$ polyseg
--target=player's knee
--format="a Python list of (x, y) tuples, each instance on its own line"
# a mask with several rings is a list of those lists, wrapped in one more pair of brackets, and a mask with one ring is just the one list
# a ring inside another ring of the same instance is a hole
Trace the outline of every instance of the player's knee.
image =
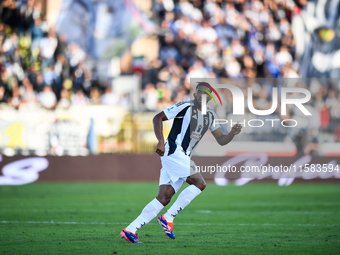
[(158, 196), (156, 197), (159, 202), (164, 206), (165, 206), (171, 201), (171, 197), (173, 196)]
[(206, 188), (206, 183), (203, 181), (199, 181), (201, 182), (198, 182), (195, 186), (202, 191)]

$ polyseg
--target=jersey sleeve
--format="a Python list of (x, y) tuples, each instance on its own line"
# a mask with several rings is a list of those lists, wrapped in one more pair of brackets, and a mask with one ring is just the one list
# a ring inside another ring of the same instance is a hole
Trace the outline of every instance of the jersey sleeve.
[(166, 109), (163, 111), (167, 117), (168, 120), (175, 118), (183, 109), (190, 106), (190, 103), (186, 101), (182, 101), (180, 102), (179, 102)]
[(210, 125), (209, 130), (212, 132), (218, 129), (219, 127), (220, 129), (220, 127), (219, 123), (214, 123), (214, 120), (218, 119), (218, 118), (215, 112), (213, 111), (209, 112), (211, 113), (211, 121)]

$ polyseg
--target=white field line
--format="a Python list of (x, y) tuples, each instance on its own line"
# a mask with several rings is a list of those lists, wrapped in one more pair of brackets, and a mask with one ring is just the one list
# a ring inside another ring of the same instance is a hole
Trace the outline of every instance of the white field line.
[[(268, 211), (256, 211), (256, 213), (262, 213), (279, 214), (281, 213), (286, 214), (284, 213), (291, 214), (340, 214), (340, 212), (335, 212), (329, 211), (331, 212), (327, 212), (319, 211), (321, 212), (315, 211), (283, 211), (285, 210), (279, 211), (270, 211), (266, 210)], [(225, 210), (215, 210), (217, 211), (211, 210), (197, 210), (199, 211), (195, 211), (195, 213), (207, 213), (205, 214), (214, 213), (238, 213), (255, 213), (252, 211), (243, 211)]]
[[(18, 203), (14, 202), (8, 203), (0, 203), (2, 207), (4, 206), (8, 207), (15, 206), (45, 206), (62, 205), (83, 206), (87, 205), (92, 206), (105, 206), (120, 205), (118, 206), (126, 205), (145, 204), (145, 202), (138, 201), (128, 202), (115, 202), (60, 202), (49, 203), (29, 202), (22, 202)], [(229, 202), (224, 203), (229, 206), (340, 206), (340, 202), (297, 202), (293, 203), (287, 202), (244, 202), (240, 203), (236, 202)], [(209, 204), (209, 202), (205, 202), (205, 204)]]
[[(340, 212), (324, 211), (287, 211), (281, 210), (283, 211), (277, 211), (268, 210), (264, 211), (256, 211), (256, 213), (262, 214), (260, 213), (267, 214), (305, 214), (333, 214), (335, 215), (340, 213)], [(218, 213), (224, 213), (222, 214), (231, 213), (238, 213), (236, 214), (243, 213), (255, 213), (252, 211), (232, 210), (215, 210), (217, 211), (211, 210), (198, 210), (194, 212), (197, 213), (208, 214), (213, 213), (211, 214)]]
[[(101, 213), (122, 212), (126, 212), (126, 209), (0, 209), (0, 212), (54, 212), (77, 213)], [(340, 213), (340, 212), (326, 211), (284, 211), (286, 210), (276, 211), (267, 210), (263, 211), (258, 211), (255, 213), (264, 214), (308, 214), (325, 215), (323, 214), (336, 215)], [(238, 213), (236, 214), (245, 213), (251, 213), (251, 211), (247, 210), (248, 211), (236, 210), (185, 210), (189, 213), (212, 214), (217, 214), (224, 213), (222, 214), (233, 213)], [(141, 210), (128, 210), (131, 212), (138, 212)]]
[[(283, 226), (312, 227), (340, 227), (340, 225), (328, 224), (275, 224), (267, 223), (263, 224), (249, 223), (239, 223), (241, 224), (233, 223), (176, 223), (176, 225), (191, 226), (275, 226)], [(64, 222), (44, 221), (0, 221), (0, 224), (53, 224), (76, 225), (127, 225), (130, 223), (126, 222)], [(157, 225), (159, 224), (153, 223), (148, 223), (151, 225)]]

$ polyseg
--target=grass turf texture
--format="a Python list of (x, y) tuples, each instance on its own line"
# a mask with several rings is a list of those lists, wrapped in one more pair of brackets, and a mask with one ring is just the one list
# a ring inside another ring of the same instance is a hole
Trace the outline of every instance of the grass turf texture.
[[(287, 187), (280, 187), (275, 184), (249, 184), (240, 187), (232, 186), (220, 187), (208, 182), (207, 188), (186, 208), (175, 219), (174, 231), (176, 239), (172, 240), (165, 236), (155, 219), (138, 232), (141, 240), (145, 244), (131, 244), (120, 238), (119, 233), (126, 225), (137, 217), (144, 206), (156, 196), (158, 189), (156, 183), (101, 183), (91, 184), (69, 183), (65, 184), (55, 183), (38, 183), (22, 186), (0, 186), (0, 254), (207, 254), (340, 254), (340, 186), (336, 184), (293, 184)], [(177, 198), (177, 193), (171, 203)], [(161, 211), (166, 212), (167, 207)]]

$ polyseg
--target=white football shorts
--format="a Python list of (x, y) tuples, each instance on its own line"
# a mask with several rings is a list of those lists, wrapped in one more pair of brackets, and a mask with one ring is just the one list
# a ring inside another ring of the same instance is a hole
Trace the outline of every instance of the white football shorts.
[(160, 174), (159, 185), (171, 185), (174, 189), (176, 193), (180, 189), (182, 185), (186, 180), (186, 178), (196, 172), (190, 170), (196, 168), (189, 165), (195, 165), (193, 161), (190, 160), (190, 156), (187, 156), (184, 152), (181, 146), (177, 146), (177, 147), (174, 153), (168, 156), (167, 157), (168, 151), (167, 147), (165, 153), (161, 158), (162, 168)]

